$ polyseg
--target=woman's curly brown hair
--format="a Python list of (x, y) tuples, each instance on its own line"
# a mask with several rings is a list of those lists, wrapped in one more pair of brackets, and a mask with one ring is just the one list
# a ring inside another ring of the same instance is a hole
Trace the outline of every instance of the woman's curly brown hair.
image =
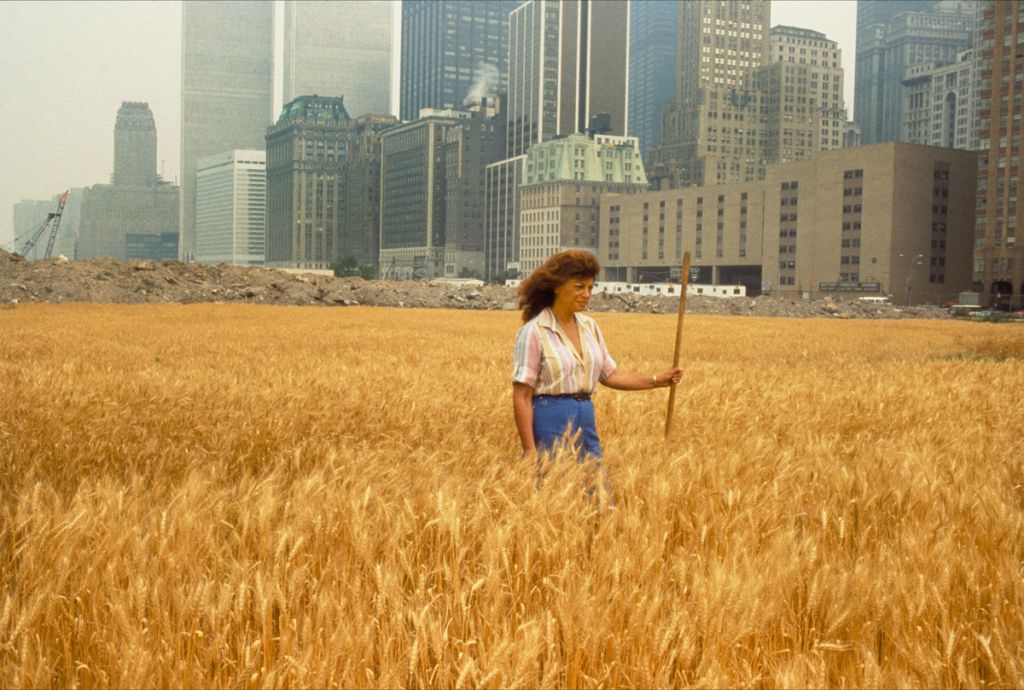
[(551, 306), (555, 299), (555, 289), (567, 281), (576, 278), (596, 278), (600, 270), (600, 266), (596, 257), (590, 252), (575, 249), (561, 252), (551, 256), (527, 278), (518, 287), (518, 303), (522, 311), (523, 322), (528, 322), (546, 308)]

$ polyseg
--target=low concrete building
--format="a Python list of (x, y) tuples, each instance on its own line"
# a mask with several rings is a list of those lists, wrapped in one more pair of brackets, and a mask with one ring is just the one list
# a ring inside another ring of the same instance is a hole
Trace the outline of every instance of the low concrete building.
[(742, 284), (751, 292), (760, 291), (763, 248), (764, 196), (761, 182), (743, 184), (688, 188), (646, 193), (629, 196), (610, 194), (601, 196), (600, 218), (607, 231), (602, 233), (598, 252), (604, 270), (602, 280), (630, 282), (662, 282), (680, 280), (682, 252), (691, 251), (692, 271), (690, 282), (713, 285)]
[(750, 295), (763, 291), (785, 295), (892, 295), (894, 303), (943, 303), (971, 287), (976, 154), (966, 151), (892, 142), (863, 147), (828, 151), (808, 160), (769, 166), (765, 180), (741, 184), (693, 188), (628, 195), (603, 194), (600, 204), (600, 220), (609, 230), (600, 237), (599, 256), (604, 268), (602, 279), (652, 282), (678, 278), (682, 252), (691, 251), (695, 282), (744, 285)]
[(107, 257), (119, 259), (148, 259), (161, 260), (178, 258), (179, 187), (164, 183), (156, 187), (128, 187), (116, 185), (95, 185), (84, 190), (77, 258)]

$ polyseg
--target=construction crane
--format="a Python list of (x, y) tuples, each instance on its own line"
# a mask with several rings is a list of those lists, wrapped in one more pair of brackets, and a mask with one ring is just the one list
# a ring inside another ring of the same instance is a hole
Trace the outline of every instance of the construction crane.
[(30, 232), (30, 236), (20, 253), (23, 256), (27, 256), (41, 237), (47, 228), (50, 227), (50, 233), (48, 239), (44, 258), (49, 258), (52, 254), (52, 252), (69, 192), (65, 191), (59, 201), (56, 211), (48, 213), (46, 219)]

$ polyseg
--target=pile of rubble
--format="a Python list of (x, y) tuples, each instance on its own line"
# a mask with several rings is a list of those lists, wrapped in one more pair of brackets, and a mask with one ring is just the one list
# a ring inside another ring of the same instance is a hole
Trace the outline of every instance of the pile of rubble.
[[(516, 310), (516, 290), (498, 285), (473, 286), (405, 281), (369, 281), (358, 278), (338, 278), (314, 274), (295, 274), (271, 269), (182, 263), (174, 261), (91, 259), (72, 262), (63, 257), (32, 262), (0, 250), (0, 303), (14, 304), (30, 302), (177, 303), (230, 302), (269, 304), (343, 306), (360, 305), (495, 310)], [(732, 315), (855, 318), (949, 318), (946, 310), (935, 307), (895, 308), (889, 305), (873, 305), (853, 300), (799, 300), (779, 297), (731, 298), (692, 296), (687, 298), (687, 313)], [(678, 300), (671, 297), (599, 293), (591, 300), (590, 311), (672, 313), (678, 309)]]

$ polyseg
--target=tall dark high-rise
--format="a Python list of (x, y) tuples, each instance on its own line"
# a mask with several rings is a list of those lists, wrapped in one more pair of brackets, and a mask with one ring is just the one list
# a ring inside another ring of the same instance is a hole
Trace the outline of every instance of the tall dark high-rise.
[(854, 121), (861, 131), (862, 143), (867, 144), (898, 140), (901, 134), (903, 115), (903, 82), (912, 66), (938, 61), (952, 62), (958, 53), (970, 48), (975, 21), (975, 3), (971, 0), (858, 0), (854, 108)]
[(973, 279), (976, 289), (985, 293), (988, 304), (1020, 308), (1024, 292), (1024, 240), (1017, 242), (1018, 230), (1024, 228), (1024, 186), (1020, 183), (1024, 168), (1024, 145), (1022, 141), (1022, 121), (1024, 114), (1021, 85), (1024, 80), (1024, 4), (986, 0), (981, 6), (979, 61), (980, 91), (979, 95), (980, 145), (976, 207)]
[(157, 183), (157, 137), (154, 116), (147, 103), (141, 102), (122, 102), (116, 118), (114, 134), (114, 159), (112, 181), (114, 185), (150, 187)]
[(198, 158), (237, 149), (263, 148), (266, 129), (273, 117), (273, 2), (208, 0), (185, 0), (182, 5), (181, 168), (180, 259), (193, 261), (195, 238), (195, 193)]
[(629, 73), (628, 103), (629, 135), (639, 137), (640, 150), (645, 157), (649, 148), (657, 145), (661, 138), (662, 107), (666, 103), (672, 103), (676, 101), (677, 59), (677, 28), (679, 3), (660, 0), (633, 0), (630, 4)]
[(467, 98), (495, 95), (504, 91), (507, 82), (508, 40), (508, 15), (522, 0), (403, 0), (402, 7), (401, 76), (400, 99), (401, 120), (414, 121), (422, 108), (462, 108)]
[(512, 157), (524, 154), (532, 145), (556, 137), (586, 131), (592, 116), (606, 112), (611, 118), (609, 134), (624, 135), (627, 127), (628, 3), (623, 0), (528, 0), (509, 14), (509, 60), (508, 107), (506, 156)]

